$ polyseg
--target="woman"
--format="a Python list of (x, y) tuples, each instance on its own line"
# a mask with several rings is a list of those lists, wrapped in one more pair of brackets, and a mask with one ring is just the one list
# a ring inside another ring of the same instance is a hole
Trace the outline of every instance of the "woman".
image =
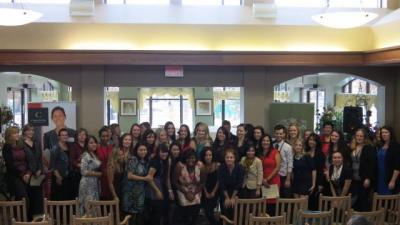
[(168, 199), (168, 192), (166, 182), (168, 178), (168, 162), (169, 148), (164, 144), (162, 144), (157, 147), (154, 157), (150, 159), (148, 174), (152, 179), (146, 187), (145, 193), (146, 201), (146, 207), (148, 210), (148, 215), (152, 215), (149, 219), (146, 224), (155, 225), (159, 225), (162, 220), (164, 225), (168, 223), (168, 209), (165, 203), (164, 199)]
[(69, 137), (67, 129), (63, 128), (59, 131), (59, 142), (52, 151), (52, 156), (51, 160), (53, 172), (52, 183), (52, 195), (51, 199), (56, 201), (65, 200), (69, 200), (73, 199), (72, 193), (73, 191), (72, 180), (70, 176), (71, 171), (70, 162), (70, 154), (71, 146), (67, 142)]
[(15, 201), (22, 200), (24, 197), (27, 201), (27, 211), (29, 212), (30, 201), (29, 194), (29, 182), (32, 175), (32, 172), (29, 167), (29, 162), (26, 154), (24, 150), (23, 142), (20, 140), (19, 129), (14, 126), (10, 126), (5, 131), (5, 143), (2, 150), (3, 158), (4, 158), (7, 171), (6, 175), (7, 179), (8, 188), (11, 193), (11, 195), (15, 196)]
[(330, 142), (331, 134), (333, 130), (334, 126), (333, 123), (329, 122), (324, 122), (323, 125), (322, 133), (320, 136), (321, 146), (321, 150), (325, 157), (328, 157), (329, 151)]
[(181, 217), (181, 221), (183, 225), (195, 225), (200, 208), (201, 198), (205, 180), (205, 175), (204, 168), (201, 162), (196, 159), (196, 154), (194, 150), (187, 150), (183, 155), (182, 162), (175, 170), (174, 183), (177, 189), (177, 195), (179, 206), (179, 210)]
[(288, 136), (287, 141), (293, 148), (294, 142), (295, 141), (300, 138), (300, 131), (297, 125), (295, 124), (290, 124), (288, 127)]
[(349, 147), (345, 141), (345, 139), (344, 135), (341, 131), (333, 130), (331, 134), (330, 142), (328, 159), (326, 163), (326, 166), (328, 169), (332, 162), (332, 157), (333, 153), (338, 151), (341, 152), (344, 158), (344, 162), (347, 166), (351, 166), (351, 152)]
[[(42, 174), (43, 170), (42, 155), (42, 151), (40, 148), (40, 144), (34, 138), (34, 126), (28, 124), (23, 127), (22, 132), (23, 137), (24, 141), (24, 149), (28, 163), (29, 168), (32, 173), (32, 178), (38, 181), (44, 181), (44, 175)], [(28, 218), (31, 218), (35, 216), (43, 213), (43, 199), (42, 186), (41, 182), (37, 185), (30, 184), (29, 189), (29, 201), (30, 205), (29, 208), (31, 209), (29, 212)]]
[(178, 141), (182, 150), (182, 152), (184, 152), (189, 149), (190, 149), (190, 141), (191, 143), (190, 131), (189, 127), (185, 124), (182, 124), (179, 129), (178, 134)]
[(143, 137), (143, 141), (148, 145), (148, 150), (151, 158), (154, 158), (156, 154), (156, 136), (155, 132), (151, 129), (146, 129), (142, 136)]
[(313, 132), (314, 131), (309, 130), (305, 130), (303, 134), (303, 139), (305, 143), (308, 138)]
[(100, 183), (99, 179), (101, 176), (100, 167), (101, 163), (99, 159), (97, 158), (96, 153), (98, 145), (97, 139), (93, 136), (89, 136), (85, 142), (84, 152), (82, 156), (81, 164), (81, 168), (82, 178), (79, 185), (79, 199), (81, 216), (89, 213), (88, 202), (91, 200), (99, 200), (100, 196)]
[(212, 145), (212, 140), (209, 134), (209, 130), (207, 124), (203, 123), (204, 122), (200, 122), (197, 124), (197, 128), (195, 130), (195, 136), (192, 140), (191, 145), (192, 149), (193, 147), (196, 151), (196, 158), (200, 158), (201, 155), (204, 147), (211, 147)]
[(249, 147), (247, 136), (248, 130), (247, 132), (245, 124), (239, 124), (237, 127), (236, 135), (237, 135), (236, 143), (234, 143), (234, 147), (235, 147), (239, 160), (240, 159), (246, 155), (246, 151)]
[(242, 166), (238, 163), (237, 163), (235, 150), (232, 148), (226, 148), (224, 156), (224, 161), (221, 165), (218, 170), (218, 177), (220, 192), (220, 198), (221, 214), (225, 216), (232, 221), (234, 212), (234, 207), (236, 202), (236, 198), (243, 184), (244, 174), (244, 170)]
[[(272, 138), (267, 134), (265, 134), (260, 138), (261, 142), (261, 146), (262, 152), (260, 156), (262, 162), (263, 168), (263, 178), (262, 185), (266, 188), (270, 188), (271, 185), (277, 185), (279, 191), (280, 184), (280, 180), (279, 171), (281, 162), (281, 158), (278, 150), (272, 147)], [(275, 215), (275, 209), (276, 199), (267, 200), (267, 213), (271, 216)]]
[(168, 142), (169, 144), (176, 140), (176, 134), (175, 134), (176, 132), (175, 127), (173, 123), (174, 122), (169, 121), (167, 122), (166, 122), (164, 126), (164, 130), (166, 131), (168, 138)]
[(295, 198), (306, 197), (313, 192), (316, 187), (316, 170), (314, 161), (309, 154), (304, 153), (304, 145), (302, 139), (298, 139), (293, 141), (293, 145), (294, 157), (293, 161), (292, 184), (292, 190)]
[[(127, 145), (129, 150), (124, 150), (124, 148), (114, 149), (109, 157), (106, 170), (107, 176), (107, 187), (110, 193), (109, 199), (117, 200), (121, 199), (121, 194), (122, 183), (124, 178), (125, 172), (125, 165), (130, 151), (131, 141), (129, 133), (126, 137), (125, 135), (125, 145)], [(124, 147), (124, 143), (124, 141), (122, 141)], [(127, 142), (126, 140), (130, 140)]]
[(132, 146), (136, 146), (137, 143), (139, 143), (141, 135), (140, 126), (139, 124), (135, 123), (131, 126), (131, 128), (129, 133), (131, 134), (132, 138)]
[(119, 143), (121, 143), (119, 147), (118, 148), (114, 148), (114, 151), (122, 151), (122, 153), (124, 156), (124, 162), (128, 162), (127, 161), (129, 157), (129, 156), (133, 154), (133, 145), (132, 135), (128, 133), (124, 133), (120, 138)]
[(162, 128), (157, 128), (155, 134), (156, 132), (157, 141), (156, 145), (163, 144), (167, 144), (165, 145), (169, 146), (170, 142), (169, 138), (167, 134), (167, 131), (166, 130)]
[(151, 128), (151, 124), (148, 122), (143, 122), (140, 124), (140, 128), (141, 138), (143, 140), (145, 139), (144, 136), (143, 136), (146, 131), (146, 130), (150, 130)]
[(203, 189), (202, 197), (201, 201), (204, 212), (210, 225), (218, 225), (214, 214), (214, 210), (217, 205), (218, 197), (218, 189), (219, 185), (218, 178), (218, 169), (220, 165), (215, 159), (213, 156), (213, 150), (209, 147), (205, 147), (202, 155), (201, 160), (204, 164), (206, 176), (205, 185)]
[(100, 139), (100, 144), (98, 145), (97, 152), (97, 156), (98, 158), (101, 162), (101, 171), (102, 175), (100, 179), (101, 183), (101, 188), (100, 199), (103, 200), (111, 200), (113, 199), (113, 195), (110, 191), (108, 179), (107, 167), (110, 156), (113, 151), (113, 146), (109, 143), (110, 141), (110, 134), (108, 126), (104, 126), (99, 130), (98, 134)]
[(243, 187), (241, 193), (241, 198), (257, 198), (261, 197), (261, 189), (263, 178), (263, 168), (262, 161), (255, 155), (256, 153), (255, 148), (252, 146), (247, 149), (246, 155), (242, 158), (240, 163), (244, 169), (245, 172), (244, 177)]
[(256, 126), (255, 128), (254, 126), (252, 141), (253, 144), (251, 144), (255, 147), (256, 151), (256, 155), (259, 156), (263, 151), (261, 141), (262, 138), (265, 134), (264, 128), (261, 126)]
[(126, 169), (127, 175), (124, 180), (122, 188), (122, 209), (124, 213), (134, 215), (135, 224), (140, 225), (144, 225), (145, 196), (145, 185), (153, 179), (148, 175), (148, 154), (147, 145), (144, 143), (138, 143), (135, 147), (133, 154), (129, 158), (127, 162)]
[(70, 158), (72, 170), (71, 177), (74, 189), (72, 191), (72, 195), (73, 199), (77, 198), (79, 193), (79, 187), (81, 176), (81, 161), (82, 155), (84, 151), (85, 143), (88, 136), (87, 130), (82, 128), (77, 131), (77, 137), (75, 138), (75, 142), (72, 144), (70, 154)]
[(358, 129), (355, 133), (353, 140), (351, 142), (351, 149), (352, 171), (353, 173), (351, 187), (351, 191), (354, 204), (353, 203), (353, 208), (357, 211), (369, 211), (372, 203), (371, 199), (373, 187), (375, 182), (376, 174), (376, 153), (372, 146), (365, 129)]
[(331, 196), (335, 197), (340, 196), (347, 196), (349, 193), (350, 187), (352, 180), (352, 173), (351, 169), (344, 164), (343, 156), (341, 152), (335, 152), (332, 157), (332, 164), (329, 169), (329, 176), (327, 177), (327, 181), (328, 181), (330, 186)]
[(380, 136), (381, 142), (378, 149), (377, 156), (377, 190), (378, 194), (384, 195), (397, 194), (400, 188), (400, 179), (398, 178), (400, 169), (400, 156), (399, 145), (396, 140), (394, 132), (392, 128), (388, 126), (384, 126), (380, 128)]
[(305, 146), (305, 150), (308, 155), (313, 159), (316, 171), (316, 186), (315, 190), (311, 194), (309, 198), (309, 208), (312, 210), (318, 210), (318, 200), (320, 193), (324, 193), (326, 195), (330, 193), (329, 188), (330, 190), (328, 183), (327, 183), (324, 175), (327, 171), (326, 164), (326, 159), (324, 155), (321, 150), (321, 143), (318, 135), (314, 133), (311, 133), (306, 141)]
[(114, 123), (110, 125), (111, 136), (110, 141), (110, 142), (114, 147), (118, 148), (120, 146), (120, 142), (121, 130), (120, 125), (116, 123)]
[[(224, 152), (227, 147), (230, 146), (230, 142), (228, 138), (229, 132), (222, 126), (218, 128), (215, 140), (212, 147), (216, 161), (220, 163), (223, 163), (224, 159)], [(237, 159), (238, 161), (241, 159)]]

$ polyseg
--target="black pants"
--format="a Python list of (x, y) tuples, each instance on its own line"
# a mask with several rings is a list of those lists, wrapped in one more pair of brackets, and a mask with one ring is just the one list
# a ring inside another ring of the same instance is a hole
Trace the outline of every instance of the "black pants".
[(246, 187), (244, 188), (242, 188), (240, 192), (240, 197), (244, 199), (254, 199), (259, 197), (261, 196), (256, 196), (256, 189), (249, 189)]
[(30, 217), (37, 215), (43, 214), (43, 191), (42, 186), (31, 186), (29, 187), (29, 191), (30, 211)]
[(14, 184), (14, 189), (13, 191), (15, 198), (16, 201), (22, 200), (24, 198), (26, 202), (26, 209), (28, 217), (28, 219), (31, 219), (30, 214), (30, 207), (29, 207), (31, 203), (30, 204), (29, 193), (29, 187), (21, 178), (15, 177), (17, 178), (13, 178)]
[(293, 197), (291, 192), (291, 188), (290, 187), (288, 188), (285, 187), (286, 178), (288, 177), (285, 176), (280, 176), (281, 183), (280, 190), (280, 197), (283, 198), (291, 198)]
[(364, 189), (363, 183), (364, 182), (360, 181), (353, 180), (351, 184), (351, 189), (353, 204), (352, 208), (356, 211), (366, 212), (371, 210), (372, 198), (371, 200), (372, 195), (372, 191), (370, 187), (366, 189), (365, 187)]
[(221, 214), (227, 217), (228, 219), (233, 220), (234, 214), (234, 209), (233, 207), (229, 208), (225, 207), (224, 201), (225, 203), (225, 199), (224, 197), (220, 197), (220, 202)]
[(160, 225), (163, 215), (163, 211), (164, 207), (163, 200), (154, 200), (146, 199), (146, 206), (147, 214), (146, 212), (147, 219), (146, 224), (153, 225)]
[(205, 215), (210, 225), (217, 225), (217, 221), (215, 218), (214, 210), (217, 205), (218, 201), (217, 197), (216, 197), (209, 199), (205, 198), (204, 194), (202, 200), (202, 206), (204, 210)]
[(72, 195), (72, 191), (73, 189), (71, 179), (68, 177), (62, 179), (62, 184), (60, 185), (57, 184), (55, 175), (54, 177), (53, 175), (52, 180), (51, 200), (59, 201), (66, 200), (71, 200), (73, 199)]
[(200, 205), (194, 205), (190, 206), (180, 206), (179, 209), (182, 219), (182, 225), (195, 225), (200, 209)]

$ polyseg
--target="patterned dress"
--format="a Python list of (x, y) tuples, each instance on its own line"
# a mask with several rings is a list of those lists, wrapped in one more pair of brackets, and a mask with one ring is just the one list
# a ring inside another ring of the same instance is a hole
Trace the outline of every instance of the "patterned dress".
[[(125, 213), (139, 213), (143, 212), (144, 208), (145, 194), (145, 189), (146, 181), (131, 180), (127, 180), (127, 174), (124, 178), (122, 188), (122, 208)], [(126, 167), (126, 174), (131, 171), (135, 175), (145, 177), (148, 173), (148, 162), (146, 161), (138, 160), (138, 157), (133, 156), (128, 159)]]
[(86, 176), (88, 172), (100, 171), (100, 167), (101, 163), (99, 159), (95, 156), (93, 156), (87, 152), (84, 152), (82, 157), (81, 164), (81, 171), (82, 177), (80, 181), (79, 190), (79, 197), (80, 209), (81, 215), (85, 215), (86, 211), (85, 210), (85, 206), (89, 200), (99, 200), (100, 190), (100, 181), (98, 177), (90, 176)]

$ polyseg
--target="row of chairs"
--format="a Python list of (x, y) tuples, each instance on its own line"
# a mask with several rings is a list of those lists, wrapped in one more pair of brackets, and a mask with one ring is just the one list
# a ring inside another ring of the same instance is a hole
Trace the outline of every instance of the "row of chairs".
[[(51, 220), (51, 223), (55, 225), (66, 225), (75, 224), (75, 222), (72, 223), (74, 217), (76, 221), (83, 219), (87, 220), (91, 217), (105, 217), (111, 217), (111, 225), (128, 225), (132, 215), (127, 215), (121, 222), (120, 217), (119, 200), (103, 201), (88, 201), (88, 207), (91, 212), (87, 215), (80, 215), (79, 204), (78, 199), (66, 201), (53, 201), (44, 199), (44, 214), (45, 220)], [(18, 201), (0, 201), (0, 225), (8, 225), (12, 224), (12, 218), (19, 222), (27, 222), (26, 203), (25, 199)], [(99, 224), (98, 222), (93, 224)]]
[[(373, 197), (373, 204), (371, 212), (357, 212), (351, 209), (351, 196), (338, 197), (324, 196), (321, 195), (319, 199), (319, 207), (318, 211), (308, 211), (308, 198), (302, 198), (293, 199), (277, 198), (275, 215), (279, 217), (270, 217), (266, 213), (266, 199), (237, 199), (234, 210), (234, 214), (233, 221), (222, 215), (221, 216), (224, 225), (230, 224), (235, 225), (249, 225), (258, 224), (257, 221), (268, 220), (279, 220), (280, 217), (284, 217), (284, 222), (279, 224), (289, 224), (296, 225), (313, 224), (309, 222), (305, 223), (304, 218), (308, 219), (311, 221), (320, 221), (329, 215), (332, 219), (333, 223), (323, 223), (319, 222), (315, 224), (345, 224), (351, 215), (358, 214), (368, 217), (374, 224), (381, 225), (385, 222), (389, 225), (400, 225), (400, 195), (379, 195), (375, 193)], [(251, 218), (249, 214), (255, 216), (254, 223), (250, 222)]]
[[(72, 217), (72, 224), (75, 225), (113, 225), (113, 217), (111, 214), (108, 216), (104, 217), (84, 218), (86, 217), (80, 218), (79, 218), (75, 216)], [(43, 218), (42, 221), (38, 222), (18, 222), (14, 219), (12, 219), (12, 225), (54, 225), (52, 219), (50, 218)]]

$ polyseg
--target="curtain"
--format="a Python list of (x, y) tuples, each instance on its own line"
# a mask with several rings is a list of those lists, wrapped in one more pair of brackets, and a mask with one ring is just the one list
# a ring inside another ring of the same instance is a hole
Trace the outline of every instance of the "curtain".
[(361, 94), (349, 94), (339, 93), (335, 95), (335, 106), (342, 109), (346, 106), (363, 106), (365, 105), (367, 109), (371, 108), (373, 104), (376, 105), (377, 96), (375, 95)]
[(183, 97), (188, 99), (190, 104), (193, 109), (194, 107), (194, 99), (193, 88), (140, 88), (139, 91), (139, 108), (143, 110), (144, 103), (146, 99), (152, 96), (161, 96), (168, 95), (176, 97), (182, 95)]

